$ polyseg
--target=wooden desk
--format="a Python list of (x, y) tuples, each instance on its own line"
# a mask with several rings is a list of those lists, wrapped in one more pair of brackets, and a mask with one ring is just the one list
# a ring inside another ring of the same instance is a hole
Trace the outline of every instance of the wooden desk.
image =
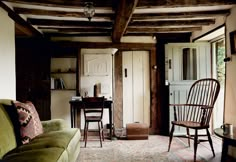
[[(82, 108), (83, 110), (83, 105), (82, 101), (76, 100), (72, 100), (68, 102), (70, 103), (70, 104), (71, 120), (71, 126), (72, 128), (76, 127), (76, 122), (77, 118), (76, 118), (78, 113), (80, 114)], [(112, 101), (110, 100), (105, 100), (104, 103), (104, 109), (109, 109), (109, 123), (110, 127), (109, 128), (110, 138), (112, 138)]]
[(234, 146), (236, 146), (236, 127), (234, 127), (233, 132), (234, 132), (233, 135), (225, 135), (223, 134), (223, 130), (222, 128), (218, 128), (214, 130), (214, 132), (215, 134), (223, 139), (223, 144), (222, 151), (221, 162), (223, 162), (227, 161), (228, 147), (229, 145)]

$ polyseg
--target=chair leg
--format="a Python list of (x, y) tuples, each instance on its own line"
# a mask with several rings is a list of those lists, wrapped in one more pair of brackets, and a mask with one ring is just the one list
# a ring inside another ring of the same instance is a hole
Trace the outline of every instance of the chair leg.
[(198, 131), (199, 130), (195, 129), (194, 143), (194, 162), (196, 162), (196, 157), (198, 142)]
[(168, 152), (169, 152), (172, 140), (173, 136), (174, 128), (175, 127), (172, 123), (172, 126), (170, 134), (169, 141)]
[(101, 124), (102, 134), (102, 138), (104, 142), (104, 133), (103, 129), (104, 131), (103, 126), (103, 122), (101, 120)]
[(208, 138), (208, 140), (210, 144), (213, 154), (214, 158), (215, 156), (215, 154), (212, 141), (211, 136), (208, 129), (206, 129), (207, 134)]
[(88, 135), (88, 130), (89, 122), (86, 122), (86, 126), (85, 139), (85, 148), (87, 144), (87, 135), (88, 137), (87, 133)]
[(85, 121), (84, 128), (84, 134), (83, 141), (85, 141), (85, 137), (86, 127), (86, 123)]
[(188, 144), (190, 148), (190, 137), (189, 128), (186, 128), (188, 139)]
[(102, 146), (102, 136), (101, 131), (100, 122), (98, 122), (99, 133), (100, 143), (101, 148)]

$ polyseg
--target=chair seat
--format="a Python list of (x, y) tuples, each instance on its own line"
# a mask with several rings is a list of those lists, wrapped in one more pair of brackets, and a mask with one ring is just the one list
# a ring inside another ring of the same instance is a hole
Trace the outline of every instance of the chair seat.
[(172, 124), (176, 125), (190, 128), (195, 129), (205, 129), (210, 127), (207, 125), (200, 125), (202, 124), (198, 122), (186, 121), (172, 121)]
[(102, 120), (100, 116), (87, 116), (86, 119), (86, 121), (91, 122), (98, 122)]

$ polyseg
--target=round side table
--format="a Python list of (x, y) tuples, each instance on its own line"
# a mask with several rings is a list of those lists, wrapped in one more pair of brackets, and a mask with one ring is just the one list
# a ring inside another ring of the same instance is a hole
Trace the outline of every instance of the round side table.
[(236, 127), (234, 127), (233, 130), (234, 134), (233, 132), (233, 135), (225, 135), (223, 134), (223, 130), (222, 128), (218, 128), (214, 129), (214, 132), (215, 134), (223, 139), (223, 144), (222, 151), (221, 162), (225, 162), (227, 158), (228, 148), (229, 145), (234, 146), (236, 146)]

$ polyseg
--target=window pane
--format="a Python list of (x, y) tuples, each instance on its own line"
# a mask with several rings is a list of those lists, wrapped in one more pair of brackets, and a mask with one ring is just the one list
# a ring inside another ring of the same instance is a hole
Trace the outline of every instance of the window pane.
[(216, 43), (216, 51), (217, 57), (216, 55), (217, 69), (217, 77), (221, 84), (221, 86), (224, 86), (225, 78), (225, 65), (224, 61), (225, 55), (225, 40), (221, 40), (217, 42)]
[(183, 71), (182, 73), (183, 75), (183, 80), (196, 80), (197, 78), (197, 61), (196, 48), (184, 48), (182, 52), (183, 52), (183, 69), (182, 67)]

